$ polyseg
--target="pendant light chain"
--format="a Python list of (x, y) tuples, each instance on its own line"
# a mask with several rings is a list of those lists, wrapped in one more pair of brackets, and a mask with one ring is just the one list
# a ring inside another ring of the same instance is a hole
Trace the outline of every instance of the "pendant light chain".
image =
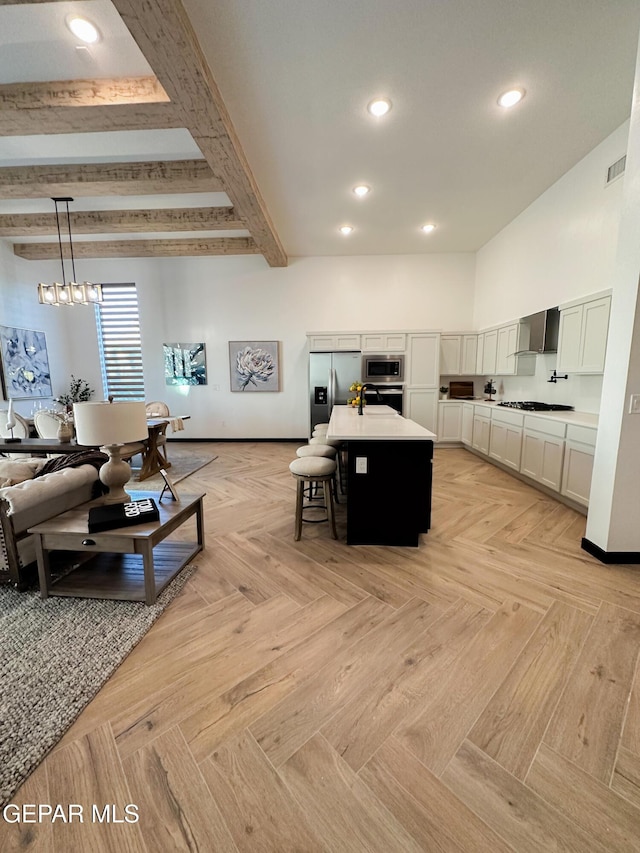
[(75, 270), (75, 266), (73, 248), (71, 230), (70, 220), (69, 205), (69, 199), (67, 199), (66, 204), (67, 220), (68, 226), (69, 242), (73, 277), (72, 281), (77, 282)]
[[(63, 252), (61, 237), (61, 232), (59, 219), (58, 204), (58, 199), (54, 198), (55, 211), (57, 228), (59, 248), (62, 272), (62, 285), (65, 286), (66, 284), (66, 279), (64, 263)], [(68, 210), (68, 201), (67, 203), (67, 212)]]

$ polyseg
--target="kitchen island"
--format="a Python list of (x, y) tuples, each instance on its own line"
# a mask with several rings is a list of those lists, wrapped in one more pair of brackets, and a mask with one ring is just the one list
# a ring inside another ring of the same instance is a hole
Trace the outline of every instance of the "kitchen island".
[(402, 417), (389, 406), (366, 406), (361, 417), (356, 409), (349, 406), (334, 406), (327, 431), (327, 438), (345, 442), (347, 451), (347, 543), (351, 545), (383, 545), (418, 546), (420, 534), (428, 531), (430, 527), (433, 445), (436, 435), (413, 421)]

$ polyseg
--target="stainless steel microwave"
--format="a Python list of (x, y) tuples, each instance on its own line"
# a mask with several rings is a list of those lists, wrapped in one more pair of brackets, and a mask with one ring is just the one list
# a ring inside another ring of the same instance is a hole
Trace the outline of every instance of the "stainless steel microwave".
[(404, 381), (404, 355), (392, 354), (372, 355), (366, 354), (362, 356), (362, 381), (374, 383), (395, 383)]

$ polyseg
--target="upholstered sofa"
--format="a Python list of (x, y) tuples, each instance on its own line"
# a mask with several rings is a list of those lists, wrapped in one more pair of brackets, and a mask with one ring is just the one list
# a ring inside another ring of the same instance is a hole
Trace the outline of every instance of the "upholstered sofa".
[[(92, 499), (95, 495), (98, 473), (94, 465), (84, 464), (75, 467), (68, 467), (11, 485), (0, 486), (0, 582), (8, 581), (22, 590), (36, 577), (35, 564), (36, 559), (34, 537), (27, 533), (28, 528)], [(31, 461), (36, 469), (48, 460)]]

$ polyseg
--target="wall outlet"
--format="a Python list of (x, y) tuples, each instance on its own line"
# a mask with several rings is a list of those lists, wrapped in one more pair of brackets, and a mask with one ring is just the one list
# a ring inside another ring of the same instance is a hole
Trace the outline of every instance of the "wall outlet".
[(358, 474), (367, 474), (367, 461), (368, 463), (367, 457), (356, 457), (355, 462), (355, 472)]

